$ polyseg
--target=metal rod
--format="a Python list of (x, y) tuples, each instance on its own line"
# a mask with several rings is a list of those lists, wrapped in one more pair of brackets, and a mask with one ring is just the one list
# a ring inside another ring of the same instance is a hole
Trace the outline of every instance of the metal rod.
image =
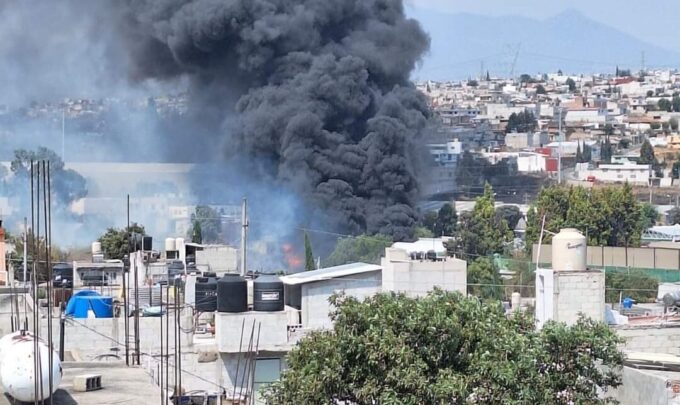
[(179, 404), (178, 393), (178, 362), (177, 339), (177, 309), (178, 305), (177, 288), (175, 284), (174, 289), (174, 314), (173, 314), (175, 318), (173, 323), (174, 339), (174, 390), (173, 388), (174, 396), (174, 400), (175, 404)]
[(61, 361), (64, 362), (64, 351), (65, 345), (64, 341), (65, 337), (65, 316), (64, 309), (65, 305), (64, 300), (65, 300), (64, 295), (64, 290), (62, 286), (62, 301), (60, 304), (60, 328), (59, 351), (59, 356)]
[(246, 260), (247, 256), (247, 230), (248, 226), (247, 211), (247, 199), (243, 197), (242, 206), (242, 219), (241, 242), (241, 275), (245, 276), (247, 272)]
[[(169, 381), (169, 309), (170, 303), (169, 296), (170, 288), (168, 283), (166, 291), (166, 295), (168, 303), (167, 302), (166, 309), (167, 312), (166, 317), (166, 343), (165, 345), (166, 349), (165, 362), (166, 373), (165, 378), (165, 383), (166, 397), (168, 393)], [(166, 401), (167, 404), (167, 398)]]
[(37, 360), (38, 354), (38, 346), (35, 332), (36, 330), (36, 318), (35, 313), (37, 296), (36, 279), (35, 275), (36, 271), (35, 262), (35, 213), (34, 198), (35, 194), (34, 189), (34, 163), (31, 158), (30, 165), (30, 179), (31, 201), (31, 240), (32, 266), (31, 285), (33, 300), (32, 314), (33, 314), (32, 324), (33, 328), (33, 343), (34, 347), (33, 358), (33, 375), (35, 383), (34, 386), (34, 404), (38, 405), (38, 397), (37, 370), (38, 364)]
[(180, 305), (182, 301), (180, 296), (181, 288), (176, 288), (176, 297), (178, 303), (177, 312), (178, 313), (177, 318), (178, 340), (178, 365), (177, 363), (178, 374), (179, 392), (181, 397), (183, 395), (182, 382), (182, 358), (181, 335), (182, 331), (181, 324), (181, 307)]
[(161, 393), (161, 405), (163, 405), (165, 396), (163, 388), (163, 352), (164, 348), (163, 343), (163, 302), (162, 285), (159, 284), (159, 289), (160, 293), (159, 297), (160, 305), (160, 350), (159, 367), (160, 369), (159, 382)]
[(251, 404), (254, 404), (254, 380), (259, 352), (259, 344), (261, 328), (261, 321), (258, 325), (258, 331), (255, 349), (254, 354), (254, 364), (252, 370), (250, 382), (249, 386), (251, 394), (250, 399)]
[(136, 364), (141, 366), (140, 359), (140, 342), (139, 331), (140, 333), (139, 324), (139, 291), (138, 274), (138, 270), (136, 256), (138, 252), (135, 246), (134, 276), (135, 306), (134, 328), (135, 336), (135, 350)]
[(49, 183), (49, 161), (43, 160), (43, 195), (44, 211), (45, 243), (45, 248), (47, 271), (47, 281), (46, 288), (48, 317), (47, 318), (48, 330), (47, 334), (48, 354), (48, 363), (49, 365), (48, 378), (49, 396), (53, 391), (53, 375), (52, 377), (53, 361), (52, 318), (52, 283), (53, 273), (51, 263), (51, 227), (49, 223), (50, 219), (50, 209), (48, 196), (51, 190)]
[(245, 324), (245, 318), (243, 318), (242, 322), (241, 335), (239, 343), (239, 352), (238, 350), (239, 355), (237, 358), (237, 365), (235, 377), (233, 387), (232, 403), (234, 403), (236, 399), (236, 383), (238, 379), (238, 375), (240, 366), (240, 358), (241, 360), (240, 354), (242, 349), (242, 345), (243, 335)]
[[(243, 377), (239, 386), (239, 400), (242, 398), (244, 385), (245, 385), (245, 379), (249, 369), (249, 356), (252, 349), (253, 343), (255, 324), (255, 318), (252, 325), (248, 348), (246, 353), (244, 357), (245, 362), (244, 365), (244, 372)], [(238, 383), (238, 375), (237, 377), (237, 385)]]
[(127, 270), (124, 265), (123, 272), (123, 304), (125, 338), (125, 357), (126, 365), (130, 366), (129, 349), (129, 316), (128, 293), (128, 284), (126, 279), (129, 275), (129, 271), (131, 263), (130, 246), (130, 214), (129, 193), (127, 196), (127, 225), (126, 230), (127, 252), (128, 261), (127, 266)]

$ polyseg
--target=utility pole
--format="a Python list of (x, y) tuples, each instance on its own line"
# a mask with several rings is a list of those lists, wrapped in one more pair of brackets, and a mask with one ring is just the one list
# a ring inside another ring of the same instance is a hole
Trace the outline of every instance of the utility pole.
[(23, 283), (24, 287), (26, 285), (27, 275), (27, 244), (28, 240), (27, 237), (28, 228), (27, 223), (27, 219), (28, 218), (24, 217), (24, 232), (23, 245), (24, 243), (23, 250)]
[(562, 184), (562, 164), (561, 160), (562, 156), (562, 108), (558, 106), (558, 144), (559, 142), (558, 149), (558, 184)]
[(241, 269), (241, 275), (245, 276), (247, 272), (246, 266), (247, 246), (247, 230), (248, 226), (247, 211), (247, 199), (243, 197), (242, 206), (242, 219), (241, 242), (241, 261), (240, 265)]

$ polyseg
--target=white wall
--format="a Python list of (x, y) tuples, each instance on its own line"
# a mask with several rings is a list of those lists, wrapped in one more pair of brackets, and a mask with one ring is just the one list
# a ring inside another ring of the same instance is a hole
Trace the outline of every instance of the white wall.
[(554, 272), (555, 280), (555, 294), (554, 319), (557, 321), (572, 324), (578, 320), (580, 313), (596, 321), (604, 321), (605, 305), (605, 275), (603, 271), (590, 270), (588, 271), (558, 271)]
[(315, 329), (332, 327), (332, 323), (328, 315), (331, 309), (328, 299), (332, 295), (336, 293), (343, 292), (348, 295), (361, 299), (371, 296), (381, 291), (382, 276), (380, 271), (354, 275), (309, 283), (302, 285), (301, 295), (302, 297), (301, 301), (302, 323), (305, 328), (310, 328)]
[(452, 258), (447, 258), (441, 261), (411, 260), (406, 251), (399, 249), (387, 248), (385, 257), (380, 261), (383, 269), (382, 291), (403, 292), (411, 296), (423, 296), (437, 287), (450, 291), (458, 291), (465, 294), (467, 286), (467, 263), (463, 260)]

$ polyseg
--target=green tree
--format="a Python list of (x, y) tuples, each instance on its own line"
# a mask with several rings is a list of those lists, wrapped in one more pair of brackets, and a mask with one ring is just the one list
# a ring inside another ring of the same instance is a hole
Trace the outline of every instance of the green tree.
[(334, 250), (330, 255), (326, 261), (326, 266), (331, 267), (356, 262), (361, 262), (375, 264), (379, 264), (386, 248), (392, 245), (393, 242), (388, 235), (360, 235), (356, 237), (339, 238)]
[(604, 129), (604, 133), (606, 136), (610, 136), (614, 134), (615, 129), (613, 125), (611, 124), (605, 124)]
[(572, 93), (576, 91), (576, 84), (575, 82), (572, 78), (568, 78), (565, 83), (568, 87), (570, 93), (571, 91)]
[(482, 403), (487, 404), (602, 404), (612, 402), (600, 397), (601, 393), (620, 385), (623, 356), (617, 346), (623, 341), (607, 325), (582, 318), (573, 326), (549, 322), (540, 330), (535, 329), (533, 318), (520, 312), (508, 317), (499, 303), (464, 297), (460, 294), (436, 290), (425, 297), (411, 298), (403, 294), (379, 294), (361, 301), (351, 297), (331, 297), (333, 326), (331, 330), (315, 331), (305, 336), (287, 356), (287, 367), (279, 380), (266, 388), (264, 395), (266, 402), (274, 404), (386, 404), (425, 405)]
[(414, 231), (414, 236), (417, 238), (434, 238), (435, 236), (433, 232), (427, 227), (423, 226), (419, 226), (421, 227), (416, 227)]
[(532, 112), (526, 110), (519, 113), (512, 113), (509, 117), (508, 122), (506, 128), (506, 133), (517, 132), (531, 132), (535, 130), (537, 126), (537, 122), (536, 118)]
[(145, 230), (143, 226), (133, 222), (130, 227), (121, 229), (112, 228), (108, 228), (104, 234), (97, 239), (101, 244), (103, 253), (106, 259), (113, 260), (122, 260), (128, 253), (130, 247), (128, 238), (132, 233), (143, 235), (145, 234)]
[(494, 193), (492, 188), (487, 182), (483, 195), (477, 198), (472, 212), (465, 212), (461, 217), (459, 232), (452, 242), (447, 243), (448, 254), (452, 256), (456, 254), (472, 259), (482, 256), (489, 256), (495, 253), (502, 253), (508, 243), (512, 241), (513, 235), (504, 219), (496, 215)]
[(309, 271), (316, 270), (316, 265), (312, 249), (311, 241), (307, 232), (305, 232), (304, 235), (305, 262), (305, 271)]
[(194, 220), (191, 232), (191, 238), (192, 243), (201, 244), (203, 243), (202, 229), (200, 221), (196, 220)]
[(647, 203), (643, 203), (641, 206), (641, 229), (645, 230), (655, 225), (659, 218), (659, 214), (654, 205)]
[(666, 215), (667, 221), (666, 219), (667, 224), (671, 225), (680, 224), (680, 208), (676, 207), (671, 209), (666, 213)]
[(575, 159), (577, 164), (578, 163), (583, 163), (583, 156), (581, 148), (581, 142), (578, 142), (577, 145), (577, 149)]
[(676, 131), (677, 131), (679, 127), (679, 123), (677, 118), (671, 118), (669, 121), (669, 123), (671, 130)]
[(659, 110), (664, 111), (671, 112), (672, 110), (672, 102), (665, 98), (661, 98), (658, 102), (657, 105), (659, 109)]
[(467, 82), (467, 85), (471, 87), (477, 87), (478, 85), (478, 81), (473, 79)]
[(600, 160), (605, 163), (610, 163), (613, 155), (613, 147), (610, 140), (609, 136), (606, 136), (605, 141), (601, 143), (601, 147)]
[(192, 222), (200, 224), (201, 238), (204, 243), (215, 243), (220, 242), (221, 226), (221, 214), (215, 209), (209, 206), (201, 205), (196, 206), (194, 214), (192, 216)]
[(442, 206), (438, 212), (437, 217), (433, 231), (434, 235), (438, 237), (443, 236), (450, 236), (454, 235), (457, 226), (458, 218), (457, 213), (453, 204), (447, 203)]
[(491, 259), (487, 257), (479, 257), (468, 264), (467, 275), (467, 290), (468, 294), (476, 296), (483, 299), (502, 300), (504, 292), (503, 289), (503, 281), (498, 270)]
[(496, 210), (496, 215), (500, 221), (500, 219), (505, 220), (510, 230), (514, 230), (516, 227), (519, 221), (523, 216), (518, 206), (514, 205), (501, 205)]
[(541, 95), (543, 95), (547, 94), (545, 87), (543, 85), (539, 84), (536, 88), (536, 94)]
[[(538, 195), (535, 208), (536, 212), (535, 216), (528, 217), (526, 241), (528, 249), (538, 241), (542, 218), (546, 217), (545, 228), (548, 232), (556, 233), (563, 228), (576, 228), (587, 236), (590, 245), (617, 246), (638, 246), (640, 242), (644, 221), (642, 221), (643, 210), (641, 205), (634, 196), (630, 185), (626, 184), (622, 186), (592, 189), (588, 190), (581, 187), (573, 187), (553, 186), (544, 188)], [(550, 233), (545, 233), (543, 243), (550, 243), (551, 237)]]
[(639, 163), (644, 164), (648, 164), (653, 165), (657, 164), (657, 161), (655, 155), (654, 149), (649, 140), (645, 140), (641, 146)]
[(674, 95), (671, 102), (671, 106), (673, 111), (676, 112), (680, 112), (680, 96), (678, 95)]
[(672, 166), (671, 175), (673, 179), (677, 179), (680, 178), (680, 161), (675, 161)]
[(607, 303), (618, 303), (620, 298), (624, 298), (629, 297), (640, 303), (646, 303), (655, 302), (659, 283), (657, 279), (649, 276), (643, 271), (636, 270), (632, 271), (606, 273), (605, 286), (606, 291), (605, 298)]

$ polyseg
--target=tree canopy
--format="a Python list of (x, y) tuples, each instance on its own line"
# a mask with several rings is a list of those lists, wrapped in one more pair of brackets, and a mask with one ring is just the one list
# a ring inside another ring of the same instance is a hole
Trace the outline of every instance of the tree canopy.
[(192, 216), (193, 223), (199, 223), (199, 226), (202, 243), (213, 243), (220, 242), (221, 226), (221, 214), (215, 209), (209, 206), (203, 205), (199, 205), (195, 207), (195, 212)]
[(101, 244), (104, 255), (106, 259), (115, 260), (121, 260), (128, 254), (128, 231), (130, 233), (145, 234), (144, 226), (134, 223), (128, 229), (124, 228), (123, 229), (109, 228), (107, 230), (98, 240)]
[(680, 224), (680, 208), (675, 207), (675, 208), (670, 209), (666, 214), (667, 220), (666, 222), (671, 225)]
[(607, 325), (583, 319), (571, 326), (549, 322), (539, 331), (535, 330), (533, 318), (520, 312), (508, 317), (499, 302), (485, 302), (459, 294), (436, 290), (423, 298), (411, 298), (401, 294), (379, 294), (361, 301), (351, 297), (332, 296), (334, 326), (332, 330), (310, 332), (287, 356), (288, 369), (282, 373), (281, 379), (268, 387), (264, 395), (269, 404), (330, 404), (347, 403), (360, 405), (385, 404), (426, 405), (487, 403), (510, 404), (522, 403), (553, 404), (585, 403), (594, 404), (610, 402), (600, 397), (600, 393), (621, 384), (620, 374), (623, 357), (617, 346), (621, 341)]
[(334, 250), (327, 259), (325, 265), (329, 267), (341, 265), (356, 262), (361, 262), (375, 264), (379, 264), (386, 248), (392, 245), (392, 240), (389, 236), (377, 234), (378, 235), (361, 235), (354, 237), (339, 238)]
[(484, 299), (498, 300), (502, 300), (504, 296), (503, 284), (503, 280), (500, 275), (499, 270), (494, 264), (493, 259), (486, 257), (479, 257), (469, 262), (467, 270), (467, 290), (468, 294)]
[(576, 90), (576, 83), (572, 78), (568, 78), (565, 83), (568, 86), (569, 92), (575, 92)]
[(532, 112), (526, 110), (519, 113), (513, 113), (509, 116), (508, 121), (506, 128), (506, 133), (515, 132), (531, 132), (535, 130), (537, 126), (537, 122), (536, 118)]
[(483, 195), (477, 198), (472, 212), (466, 212), (460, 216), (460, 224), (457, 236), (453, 241), (447, 243), (447, 250), (449, 255), (460, 255), (465, 258), (469, 257), (473, 259), (480, 256), (487, 256), (503, 252), (507, 243), (511, 241), (513, 236), (505, 219), (497, 215), (495, 209), (495, 199), (492, 187), (487, 182)]
[(457, 228), (458, 216), (454, 205), (450, 203), (445, 203), (436, 214), (434, 212), (426, 214), (423, 220), (424, 226), (431, 231), (432, 235), (437, 237), (446, 236), (453, 236)]
[(304, 232), (304, 240), (305, 262), (305, 271), (311, 271), (316, 269), (316, 265), (312, 248), (311, 241), (307, 232)]
[(514, 205), (501, 205), (496, 210), (496, 216), (506, 221), (507, 225), (510, 230), (514, 230), (519, 222), (523, 216), (518, 206)]
[[(634, 196), (630, 185), (626, 184), (622, 186), (598, 188), (588, 190), (582, 187), (575, 187), (553, 186), (544, 188), (539, 194), (535, 206), (528, 216), (526, 240), (528, 249), (537, 242), (543, 216), (546, 218), (545, 229), (554, 233), (563, 228), (576, 228), (588, 237), (589, 245), (618, 246), (638, 246), (643, 228), (643, 208)], [(549, 243), (552, 235), (545, 233), (543, 243)]]

